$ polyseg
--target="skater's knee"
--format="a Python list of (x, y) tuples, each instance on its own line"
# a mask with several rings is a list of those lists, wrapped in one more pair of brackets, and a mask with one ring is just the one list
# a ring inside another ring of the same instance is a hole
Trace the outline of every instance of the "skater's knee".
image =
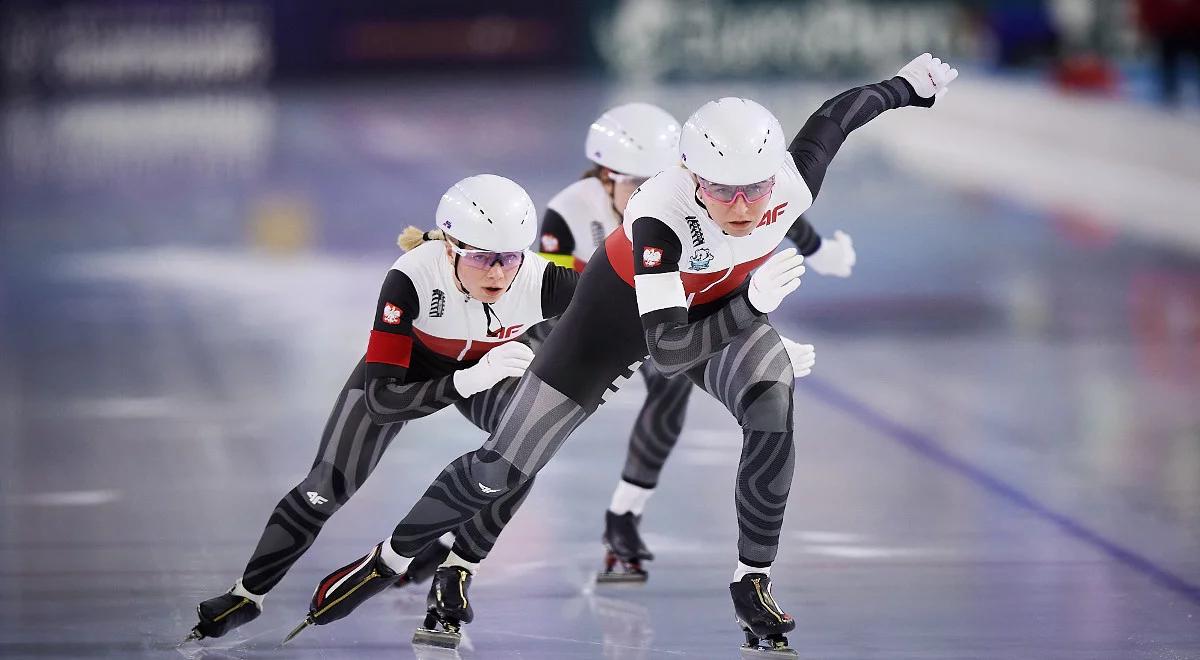
[(498, 496), (513, 489), (518, 487), (531, 478), (499, 453), (491, 450), (481, 449), (474, 452), (469, 463), (469, 476), (473, 486), (477, 487), (483, 495), (490, 497)]
[(315, 465), (303, 481), (298, 484), (294, 490), (300, 500), (306, 505), (322, 512), (329, 513), (339, 508), (348, 501), (353, 494), (353, 489), (348, 487), (345, 476), (333, 463), (321, 462)]
[(792, 405), (793, 385), (790, 364), (786, 372), (776, 379), (768, 379), (757, 381), (746, 389), (738, 418), (739, 425), (745, 430), (772, 432), (784, 432), (793, 430)]

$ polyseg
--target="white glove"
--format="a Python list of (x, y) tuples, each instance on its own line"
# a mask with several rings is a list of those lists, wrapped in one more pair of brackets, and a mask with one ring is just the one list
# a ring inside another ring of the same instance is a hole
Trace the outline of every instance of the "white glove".
[(946, 63), (928, 53), (924, 53), (911, 61), (899, 71), (898, 75), (910, 83), (918, 96), (927, 99), (933, 97), (939, 98), (947, 92), (947, 86), (958, 77), (959, 72)]
[(850, 235), (838, 230), (832, 239), (824, 238), (817, 251), (807, 257), (806, 262), (817, 274), (840, 277), (849, 277), (856, 262), (856, 255)]
[(462, 397), (468, 397), (485, 390), (507, 377), (522, 377), (534, 357), (533, 351), (525, 344), (515, 341), (510, 341), (492, 349), (474, 366), (453, 372), (453, 385)]
[(748, 290), (749, 300), (754, 309), (762, 313), (769, 313), (777, 309), (783, 299), (800, 285), (800, 277), (804, 272), (804, 257), (798, 254), (796, 249), (788, 248), (772, 256), (752, 275)]
[(810, 374), (815, 363), (815, 349), (813, 345), (809, 344), (799, 344), (785, 337), (781, 337), (782, 341), (787, 352), (793, 368), (795, 378), (800, 378)]

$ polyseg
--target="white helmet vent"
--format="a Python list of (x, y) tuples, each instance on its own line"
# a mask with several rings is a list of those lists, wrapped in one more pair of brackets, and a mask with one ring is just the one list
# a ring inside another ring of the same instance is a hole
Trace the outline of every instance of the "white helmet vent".
[(466, 178), (453, 185), (442, 198), (437, 210), (438, 226), (455, 239), (474, 248), (501, 252), (526, 249), (535, 239), (535, 229), (529, 219), (537, 217), (535, 207), (524, 190), (513, 181), (494, 175), (486, 174)]
[(648, 177), (679, 162), (678, 141), (680, 129), (678, 122), (661, 108), (645, 103), (630, 103), (608, 109), (590, 125), (585, 145), (585, 154), (589, 160), (612, 171), (635, 176)]
[(686, 168), (693, 173), (709, 181), (730, 185), (746, 185), (767, 179), (778, 171), (786, 157), (787, 152), (778, 120), (765, 108), (751, 100), (728, 97), (707, 103), (695, 112), (684, 125), (680, 140), (680, 154)]
[(478, 204), (473, 200), (471, 200), (471, 203), (488, 222), (490, 224), (495, 224), (490, 217), (488, 217), (484, 210), (478, 206)]
[(707, 133), (704, 133), (704, 137), (709, 140), (711, 146), (716, 149), (719, 155), (724, 156), (723, 152), (715, 143), (710, 137)]

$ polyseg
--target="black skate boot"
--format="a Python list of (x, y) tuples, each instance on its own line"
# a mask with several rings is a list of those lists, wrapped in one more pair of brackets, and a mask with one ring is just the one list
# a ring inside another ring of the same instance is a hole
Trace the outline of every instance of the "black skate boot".
[(462, 640), (461, 625), (473, 621), (473, 613), (467, 595), (472, 576), (468, 570), (459, 566), (441, 566), (436, 570), (427, 600), (427, 614), (423, 627), (417, 629), (412, 640), (413, 645), (425, 645), (443, 648), (456, 649)]
[[(606, 522), (603, 540), (606, 550), (604, 570), (597, 575), (597, 583), (644, 583), (649, 576), (640, 564), (644, 560), (653, 560), (654, 556), (643, 543), (638, 531), (641, 516), (636, 516), (631, 512), (619, 515), (606, 510)], [(622, 570), (613, 570), (619, 562)]]
[(197, 607), (198, 621), (184, 641), (190, 641), (208, 638), (219, 638), (230, 631), (255, 619), (260, 615), (262, 610), (257, 602), (249, 597), (236, 592), (244, 591), (239, 582), (232, 590), (221, 595), (201, 602)]
[(402, 588), (408, 585), (421, 583), (432, 577), (440, 564), (445, 561), (451, 550), (451, 546), (444, 544), (441, 540), (436, 540), (420, 551), (395, 583), (395, 588)]
[(307, 618), (283, 640), (282, 644), (286, 644), (309, 625), (324, 625), (343, 618), (368, 599), (389, 587), (398, 579), (399, 575), (385, 565), (381, 558), (382, 542), (367, 555), (331, 573), (320, 582), (313, 596)]
[(763, 656), (785, 658), (798, 657), (796, 651), (789, 647), (785, 634), (795, 629), (795, 620), (780, 608), (772, 596), (770, 578), (760, 572), (744, 575), (741, 580), (730, 584), (730, 590), (734, 605), (736, 620), (745, 633), (746, 641), (742, 647), (744, 656), (759, 657)]

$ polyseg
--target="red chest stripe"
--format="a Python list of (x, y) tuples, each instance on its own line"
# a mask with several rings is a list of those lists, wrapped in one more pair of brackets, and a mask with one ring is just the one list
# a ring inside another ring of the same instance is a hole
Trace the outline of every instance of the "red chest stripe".
[[(703, 304), (715, 301), (738, 288), (752, 271), (767, 260), (772, 255), (769, 253), (750, 261), (738, 264), (726, 275), (727, 269), (716, 270), (712, 273), (680, 273), (685, 292), (689, 296), (695, 294), (691, 301), (693, 305)], [(616, 273), (631, 287), (634, 283), (633, 246), (623, 231), (613, 231), (605, 241), (606, 253)]]
[(410, 363), (412, 340), (411, 336), (376, 330), (371, 330), (366, 357), (366, 362), (383, 363), (407, 368)]
[[(451, 359), (460, 360), (459, 356), (466, 345), (466, 341), (461, 339), (451, 339), (439, 337), (423, 332), (414, 326), (412, 330), (417, 341), (423, 346), (433, 352)], [(472, 340), (471, 346), (466, 355), (462, 357), (460, 361), (477, 360), (492, 349), (512, 339), (497, 341)]]

